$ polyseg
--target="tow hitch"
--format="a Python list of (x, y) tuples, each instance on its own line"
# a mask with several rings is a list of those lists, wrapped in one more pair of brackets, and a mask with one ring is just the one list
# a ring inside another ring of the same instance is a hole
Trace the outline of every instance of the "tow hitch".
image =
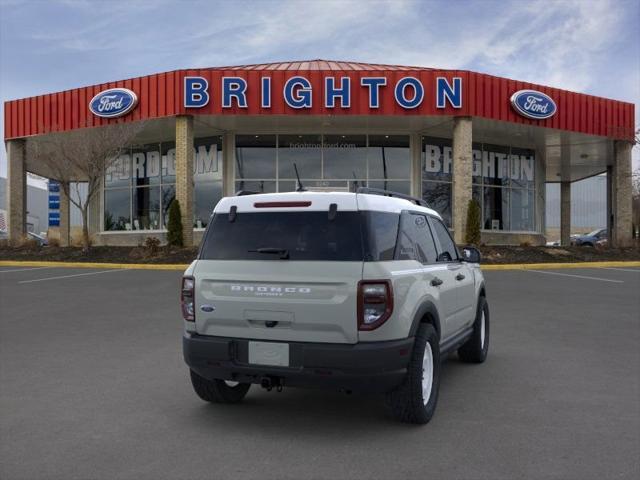
[(270, 392), (274, 387), (277, 392), (281, 392), (283, 388), (283, 380), (279, 377), (270, 376), (266, 376), (261, 379), (260, 386)]

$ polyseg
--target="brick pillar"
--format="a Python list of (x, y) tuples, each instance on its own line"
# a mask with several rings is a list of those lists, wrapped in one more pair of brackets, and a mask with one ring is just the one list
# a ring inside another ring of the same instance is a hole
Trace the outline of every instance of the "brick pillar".
[(472, 121), (470, 117), (457, 117), (454, 119), (452, 152), (453, 172), (452, 207), (452, 224), (454, 231), (454, 238), (457, 244), (463, 244), (465, 238), (468, 204), (472, 197)]
[(27, 199), (26, 190), (25, 147), (25, 140), (18, 139), (6, 141), (7, 153), (7, 221), (8, 225), (9, 241), (13, 244), (21, 242), (24, 238), (26, 234), (26, 217), (27, 213), (26, 206)]
[(615, 163), (612, 170), (613, 174), (611, 188), (612, 186), (613, 219), (611, 245), (618, 247), (624, 247), (632, 245), (632, 174), (631, 165), (632, 159), (631, 152), (633, 143), (621, 141), (615, 142)]
[(183, 234), (183, 242), (185, 246), (193, 246), (194, 194), (193, 176), (194, 156), (194, 143), (193, 120), (193, 116), (178, 116), (176, 119), (176, 157), (175, 161), (176, 167), (176, 198), (179, 202), (181, 210)]
[(64, 186), (60, 181), (60, 213), (59, 236), (60, 246), (66, 247), (70, 245), (70, 203), (68, 195), (65, 192), (65, 187), (67, 190), (71, 187), (68, 183)]
[(566, 246), (570, 245), (571, 223), (571, 181), (561, 181), (560, 198), (561, 205), (560, 208), (560, 243), (562, 246)]
[(412, 134), (410, 138), (411, 172), (411, 195), (418, 198), (422, 198), (422, 136), (419, 134)]
[(223, 190), (222, 192), (223, 196), (234, 196), (236, 191), (234, 178), (235, 174), (235, 135), (232, 133), (224, 133), (223, 138), (222, 153), (223, 159), (222, 163), (223, 183)]

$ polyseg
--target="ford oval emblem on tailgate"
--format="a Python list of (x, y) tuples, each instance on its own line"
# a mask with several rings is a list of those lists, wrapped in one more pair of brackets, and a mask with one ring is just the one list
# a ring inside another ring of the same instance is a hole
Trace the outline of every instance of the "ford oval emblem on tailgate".
[(215, 309), (215, 307), (211, 305), (201, 305), (200, 307), (201, 311), (206, 312), (213, 312)]

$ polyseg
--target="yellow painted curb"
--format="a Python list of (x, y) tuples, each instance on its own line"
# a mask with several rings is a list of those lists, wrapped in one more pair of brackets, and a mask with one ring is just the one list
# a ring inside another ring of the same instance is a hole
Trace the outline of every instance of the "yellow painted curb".
[(83, 268), (121, 269), (163, 270), (175, 270), (184, 271), (188, 266), (188, 264), (142, 264), (120, 263), (79, 262), (45, 261), (0, 261), (0, 267), (4, 266), (19, 267), (50, 267)]
[(509, 270), (532, 269), (561, 269), (584, 268), (622, 267), (640, 267), (640, 261), (598, 261), (594, 262), (555, 263), (539, 263), (517, 264), (505, 264), (481, 265), (482, 270)]
[[(188, 266), (188, 264), (143, 264), (121, 263), (76, 262), (46, 261), (0, 261), (0, 267), (6, 266), (17, 267), (56, 267), (79, 268), (125, 269), (156, 270), (163, 270), (184, 271)], [(482, 270), (511, 270), (534, 269), (560, 269), (583, 268), (622, 267), (640, 267), (640, 261), (602, 261), (598, 262), (553, 263), (503, 264), (481, 265)]]

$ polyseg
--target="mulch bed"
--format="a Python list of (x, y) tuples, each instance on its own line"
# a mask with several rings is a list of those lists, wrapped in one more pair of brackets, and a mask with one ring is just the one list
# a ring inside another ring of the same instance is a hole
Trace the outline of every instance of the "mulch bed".
[[(0, 246), (0, 260), (49, 261), (126, 263), (175, 264), (188, 264), (197, 256), (197, 247), (185, 248), (160, 247), (154, 250), (144, 247), (97, 246), (84, 253), (80, 247), (68, 247), (64, 248), (52, 246), (40, 247), (31, 245), (19, 247)], [(636, 247), (624, 249), (580, 247), (483, 246), (479, 248), (482, 254), (482, 263), (487, 264), (580, 262), (601, 261), (640, 261), (640, 248)]]

